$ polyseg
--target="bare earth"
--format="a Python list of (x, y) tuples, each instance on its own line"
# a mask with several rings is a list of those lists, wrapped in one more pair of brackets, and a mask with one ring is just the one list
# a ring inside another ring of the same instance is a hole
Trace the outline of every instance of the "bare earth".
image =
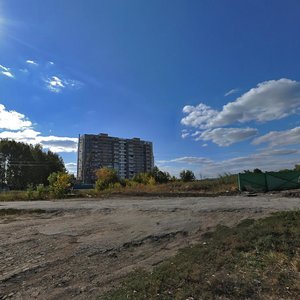
[(128, 272), (140, 267), (149, 269), (176, 253), (178, 249), (199, 242), (203, 233), (214, 228), (218, 224), (232, 226), (246, 218), (259, 218), (275, 211), (300, 209), (300, 198), (283, 198), (279, 194), (253, 197), (238, 196), (209, 198), (141, 198), (87, 199), (23, 202), (0, 202), (0, 209), (10, 208), (27, 209), (43, 209), (48, 213), (0, 216), (0, 299), (94, 299), (107, 290), (117, 285)]

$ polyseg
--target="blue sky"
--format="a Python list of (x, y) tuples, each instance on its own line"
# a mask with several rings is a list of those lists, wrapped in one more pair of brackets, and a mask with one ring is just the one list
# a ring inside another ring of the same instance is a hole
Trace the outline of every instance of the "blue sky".
[(31, 143), (39, 143), (60, 154), (71, 171), (75, 171), (76, 157), (76, 143), (78, 134), (106, 132), (110, 135), (128, 138), (139, 137), (153, 142), (156, 165), (176, 175), (183, 169), (191, 169), (199, 176), (214, 176), (227, 172), (235, 172), (258, 167), (264, 170), (275, 170), (292, 167), (299, 162), (300, 126), (299, 116), (300, 108), (300, 42), (299, 38), (300, 18), (300, 1), (255, 0), (233, 1), (200, 0), (196, 1), (155, 0), (151, 1), (51, 0), (1, 0), (0, 5), (0, 138), (10, 138)]

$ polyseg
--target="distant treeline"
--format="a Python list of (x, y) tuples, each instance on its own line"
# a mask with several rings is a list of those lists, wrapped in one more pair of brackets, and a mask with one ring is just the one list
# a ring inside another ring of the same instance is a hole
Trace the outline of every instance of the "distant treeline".
[(40, 145), (30, 145), (23, 143), (4, 139), (0, 141), (0, 187), (7, 186), (11, 189), (26, 189), (29, 185), (34, 186), (41, 184), (47, 185), (48, 181), (47, 179), (52, 172), (65, 172), (65, 167), (62, 158), (56, 154), (50, 151), (43, 151), (42, 146)]

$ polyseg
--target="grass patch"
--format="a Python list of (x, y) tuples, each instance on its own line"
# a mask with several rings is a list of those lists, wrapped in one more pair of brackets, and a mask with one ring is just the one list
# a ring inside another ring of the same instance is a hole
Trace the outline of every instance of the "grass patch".
[(237, 179), (237, 175), (225, 175), (218, 178), (197, 180), (190, 182), (176, 181), (172, 181), (167, 183), (161, 184), (144, 184), (132, 182), (124, 187), (120, 185), (110, 187), (102, 191), (96, 191), (93, 193), (88, 192), (92, 197), (96, 196), (97, 197), (114, 195), (121, 196), (150, 196), (173, 197), (207, 196), (230, 195), (238, 193)]
[(179, 251), (177, 255), (154, 269), (151, 273), (141, 270), (131, 273), (125, 280), (118, 289), (111, 291), (98, 299), (106, 299), (195, 299), (300, 299), (300, 211), (276, 213), (264, 219), (256, 220), (245, 220), (233, 228), (218, 226), (215, 231), (204, 235), (202, 243)]
[(0, 216), (14, 215), (31, 214), (38, 214), (47, 213), (47, 211), (42, 209), (18, 209), (10, 208), (6, 208), (4, 209), (0, 209)]
[(27, 193), (26, 191), (8, 191), (6, 192), (1, 192), (0, 195), (0, 202), (3, 201), (17, 201), (28, 200)]
[(42, 200), (53, 199), (54, 197), (48, 191), (44, 192), (27, 190), (28, 191), (13, 191), (1, 192), (0, 195), (0, 202), (13, 201), (23, 201), (38, 200)]

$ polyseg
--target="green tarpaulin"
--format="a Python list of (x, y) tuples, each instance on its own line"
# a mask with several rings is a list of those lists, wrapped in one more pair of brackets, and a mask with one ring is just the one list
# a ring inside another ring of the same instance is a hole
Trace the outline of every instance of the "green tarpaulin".
[(242, 173), (238, 174), (239, 187), (240, 191), (253, 191), (257, 192), (278, 191), (283, 190), (296, 189), (300, 188), (300, 171), (288, 171), (284, 172), (276, 172), (254, 173)]

